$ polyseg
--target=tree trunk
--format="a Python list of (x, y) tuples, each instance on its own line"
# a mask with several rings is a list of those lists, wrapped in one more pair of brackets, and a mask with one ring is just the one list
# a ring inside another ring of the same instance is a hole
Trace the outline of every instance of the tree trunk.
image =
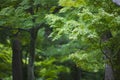
[(115, 37), (114, 41), (115, 45), (114, 43), (114, 50), (115, 48), (114, 52), (115, 50), (114, 55), (115, 53), (114, 62), (114, 72), (115, 80), (120, 80), (120, 33), (118, 33)]
[(115, 80), (120, 80), (120, 48), (115, 58), (115, 62), (114, 67), (115, 68), (114, 71)]
[(71, 67), (71, 75), (69, 76), (72, 76), (72, 80), (81, 80), (82, 78), (82, 70), (78, 67), (77, 66), (77, 65), (73, 63)]
[[(111, 53), (112, 53), (110, 48), (107, 47), (109, 46), (104, 46), (103, 51), (105, 56), (105, 60), (110, 62), (106, 63), (105, 68), (105, 76), (104, 80), (114, 80), (113, 67), (112, 61), (111, 58)], [(110, 31), (107, 31), (103, 33), (101, 37), (102, 43), (104, 43), (108, 41), (109, 41), (110, 38), (112, 38), (112, 35)]]
[(28, 80), (35, 80), (34, 71), (34, 62), (35, 50), (35, 46), (37, 34), (37, 30), (34, 28), (32, 28), (30, 32), (30, 52), (29, 57), (28, 70)]
[(73, 78), (75, 80), (81, 80), (82, 78), (82, 72), (79, 67), (75, 66), (74, 68), (75, 72)]
[(113, 71), (113, 70), (111, 66), (112, 65), (106, 64), (105, 67), (105, 80), (114, 80)]
[(18, 37), (15, 37), (12, 42), (12, 50), (13, 54), (12, 55), (12, 72), (13, 80), (23, 80), (22, 69), (22, 58), (21, 54), (22, 56), (21, 52), (21, 48), (19, 39), (16, 38)]

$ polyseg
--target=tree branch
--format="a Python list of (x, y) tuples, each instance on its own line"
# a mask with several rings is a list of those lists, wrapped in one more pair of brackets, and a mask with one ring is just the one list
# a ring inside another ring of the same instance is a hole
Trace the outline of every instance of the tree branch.
[(111, 59), (110, 56), (109, 56), (103, 51), (102, 46), (102, 41), (100, 39), (100, 49), (103, 54), (104, 54), (107, 59)]
[(7, 26), (0, 26), (1, 29), (13, 30), (26, 31), (27, 31), (28, 33), (29, 29), (19, 28), (14, 28)]
[(25, 28), (27, 29), (23, 28), (15, 28), (8, 26), (0, 26), (0, 30), (1, 29), (14, 30), (23, 31), (30, 32), (30, 30), (34, 28), (34, 29), (39, 30), (39, 29), (44, 27), (45, 24), (43, 23), (39, 23), (41, 24), (38, 24), (35, 26), (31, 28)]

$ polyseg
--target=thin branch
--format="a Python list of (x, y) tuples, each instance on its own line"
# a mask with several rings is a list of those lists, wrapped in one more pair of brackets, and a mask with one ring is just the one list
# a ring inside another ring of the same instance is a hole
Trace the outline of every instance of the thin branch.
[(34, 28), (34, 29), (39, 30), (39, 29), (44, 27), (45, 24), (43, 23), (39, 23), (41, 24), (38, 24), (35, 26), (31, 28), (25, 28), (27, 29), (23, 28), (15, 28), (7, 26), (0, 26), (1, 29), (14, 30), (23, 31), (30, 32), (30, 30)]
[(106, 58), (111, 59), (103, 50), (102, 47), (102, 43), (100, 39), (100, 48), (101, 52), (105, 55)]
[(120, 49), (117, 49), (115, 53), (113, 54), (112, 58), (114, 58), (116, 56)]
[[(112, 57), (109, 56), (103, 51), (102, 46), (102, 41), (100, 39), (100, 49), (101, 51), (109, 61), (112, 67), (113, 67), (113, 64)], [(114, 70), (113, 69), (113, 71), (114, 71)]]
[(27, 31), (28, 33), (29, 29), (19, 28), (14, 28), (6, 26), (0, 26), (1, 29), (13, 30), (26, 31)]

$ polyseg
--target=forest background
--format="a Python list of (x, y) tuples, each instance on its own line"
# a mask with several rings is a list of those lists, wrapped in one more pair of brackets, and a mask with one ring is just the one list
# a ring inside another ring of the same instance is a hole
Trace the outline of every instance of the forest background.
[(0, 0), (0, 78), (4, 80), (104, 80), (120, 80), (120, 36), (119, 38), (120, 32), (120, 9), (119, 5), (120, 1), (118, 0), (103, 0)]

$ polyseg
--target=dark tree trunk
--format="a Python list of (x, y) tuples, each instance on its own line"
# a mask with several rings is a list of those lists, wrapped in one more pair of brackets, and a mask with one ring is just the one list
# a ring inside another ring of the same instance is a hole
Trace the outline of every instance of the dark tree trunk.
[(13, 51), (12, 58), (12, 72), (13, 80), (23, 80), (22, 69), (22, 59), (21, 54), (22, 56), (21, 52), (21, 48), (19, 39), (18, 39), (15, 37), (12, 41), (12, 53)]
[(114, 50), (115, 48), (114, 52), (115, 50), (114, 55), (115, 53), (114, 64), (114, 72), (115, 80), (120, 80), (120, 33), (118, 33), (115, 37), (114, 42), (112, 43), (116, 43), (114, 45)]
[[(105, 56), (105, 60), (110, 62), (106, 63), (105, 68), (105, 76), (104, 80), (114, 80), (113, 67), (112, 61), (111, 58), (111, 54), (112, 54), (111, 50), (108, 46), (104, 46), (103, 49), (104, 54)], [(104, 43), (110, 40), (111, 37), (112, 39), (112, 35), (110, 31), (106, 31), (106, 33), (105, 31), (101, 37), (102, 43)]]
[(81, 80), (82, 78), (82, 71), (79, 67), (75, 66), (77, 65), (73, 63), (71, 68), (71, 72), (72, 80)]
[(32, 28), (30, 31), (30, 52), (29, 57), (28, 70), (28, 80), (35, 80), (34, 71), (34, 62), (35, 50), (35, 46), (37, 34), (38, 29), (37, 31), (35, 28)]
[[(120, 48), (119, 51), (118, 51), (114, 61), (115, 61), (114, 68), (115, 68), (114, 71), (115, 80), (120, 80)], [(117, 47), (119, 47), (118, 45)], [(119, 43), (119, 45), (120, 45), (120, 44)]]
[(76, 66), (74, 68), (75, 74), (74, 72), (73, 79), (76, 80), (81, 80), (82, 78), (81, 72), (82, 74), (82, 72), (80, 68)]

